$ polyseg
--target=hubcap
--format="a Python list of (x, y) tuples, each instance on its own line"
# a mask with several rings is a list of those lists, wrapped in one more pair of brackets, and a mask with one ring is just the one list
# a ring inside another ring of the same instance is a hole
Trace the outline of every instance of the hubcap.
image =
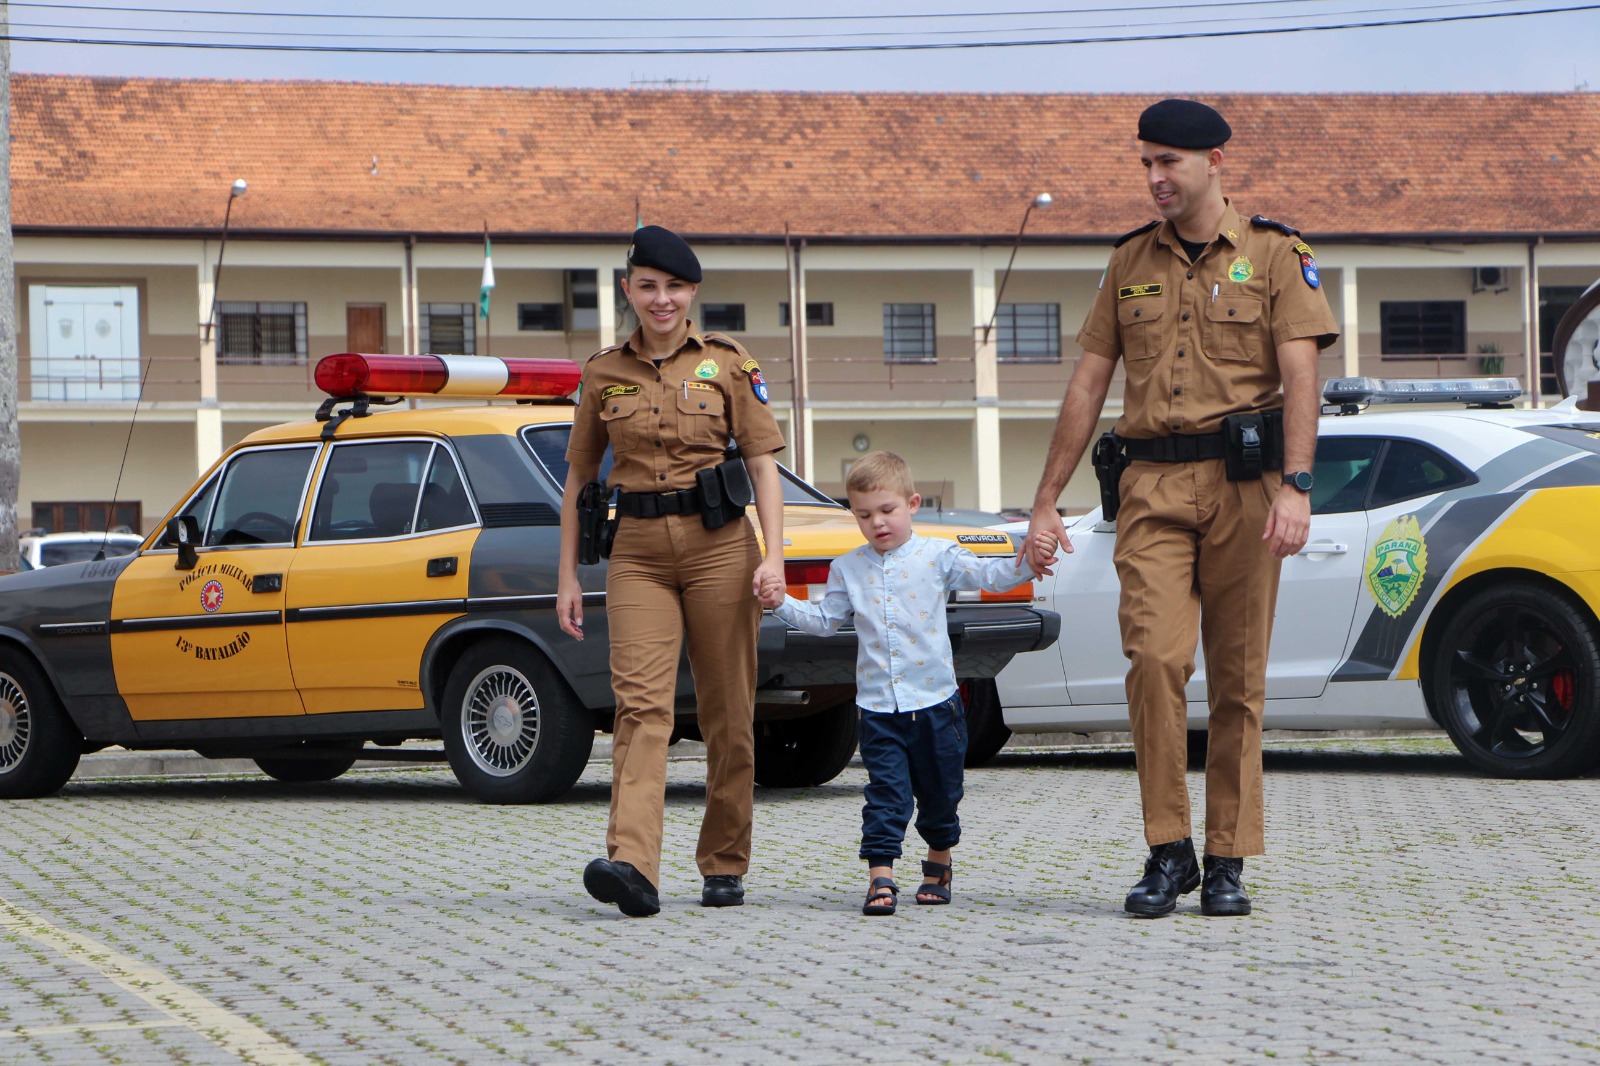
[(31, 731), (31, 719), (26, 695), (12, 677), (0, 673), (0, 772), (9, 771), (18, 765), (26, 752)]
[(1571, 725), (1576, 702), (1577, 659), (1556, 626), (1543, 613), (1526, 606), (1509, 604), (1487, 611), (1463, 636), (1450, 672), (1450, 706), (1471, 744), (1487, 755), (1518, 761), (1539, 755), (1557, 743)]
[(533, 686), (521, 672), (509, 666), (497, 665), (483, 670), (471, 681), (464, 698), (462, 727), (467, 749), (478, 768), (493, 776), (508, 776), (524, 768), (532, 758), (538, 742), (539, 704)]

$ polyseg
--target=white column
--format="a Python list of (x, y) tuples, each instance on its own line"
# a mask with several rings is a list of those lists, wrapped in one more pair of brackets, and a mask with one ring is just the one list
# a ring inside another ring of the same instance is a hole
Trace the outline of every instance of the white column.
[(1525, 332), (1525, 339), (1527, 387), (1526, 394), (1528, 407), (1538, 408), (1543, 406), (1539, 345), (1540, 335), (1538, 312), (1538, 268), (1537, 253), (1538, 241), (1529, 241), (1523, 298), (1523, 313)]
[(993, 271), (986, 265), (984, 251), (979, 248), (978, 264), (973, 271), (974, 371), (974, 403), (973, 440), (974, 467), (977, 483), (977, 507), (982, 510), (999, 511), (1001, 504), (1001, 440), (998, 401), (997, 337), (995, 331), (985, 331), (995, 310), (995, 289)]
[(207, 256), (209, 243), (202, 240), (200, 261), (197, 268), (198, 282), (197, 288), (200, 343), (199, 394), (195, 418), (195, 432), (197, 471), (203, 472), (222, 454), (222, 424), (217, 385), (217, 337), (213, 322), (205, 320), (212, 308), (214, 300), (213, 272)]
[(1342, 266), (1340, 270), (1342, 297), (1342, 309), (1343, 375), (1348, 377), (1360, 375), (1357, 268), (1353, 266)]
[(608, 260), (597, 266), (597, 310), (599, 339), (599, 347), (603, 348), (616, 344), (616, 286), (612, 276), (614, 268), (612, 261)]

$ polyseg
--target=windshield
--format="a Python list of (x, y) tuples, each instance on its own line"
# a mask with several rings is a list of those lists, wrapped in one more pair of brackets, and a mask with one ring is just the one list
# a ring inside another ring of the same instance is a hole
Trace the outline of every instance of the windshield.
[[(569, 423), (529, 425), (522, 430), (523, 439), (539, 463), (554, 481), (558, 489), (564, 487), (568, 471), (565, 454), (571, 427)], [(839, 507), (836, 503), (779, 464), (779, 469), (783, 479), (783, 503), (792, 505), (797, 504)], [(612, 455), (608, 447), (601, 463), (598, 476), (603, 482), (608, 478), (613, 466)]]
[[(40, 549), (40, 564), (47, 567), (77, 562), (94, 560), (102, 547), (102, 540), (87, 540), (41, 544)], [(104, 555), (108, 558), (129, 554), (137, 549), (141, 542), (138, 538), (112, 537), (104, 540)]]

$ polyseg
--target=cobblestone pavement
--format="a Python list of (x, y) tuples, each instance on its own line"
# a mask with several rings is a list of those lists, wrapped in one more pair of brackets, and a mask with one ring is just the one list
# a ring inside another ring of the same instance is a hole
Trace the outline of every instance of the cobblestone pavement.
[(704, 764), (677, 760), (671, 775), (662, 915), (629, 921), (583, 895), (578, 872), (602, 847), (609, 767), (595, 762), (572, 795), (548, 807), (500, 808), (472, 804), (441, 768), (371, 771), (319, 786), (291, 786), (260, 778), (77, 781), (53, 799), (0, 805), (0, 1063), (31, 1063), (1022, 1062), (1166, 1062), (1543, 1063), (1600, 1061), (1600, 928), (1594, 887), (1600, 879), (1600, 781), (1514, 782), (1477, 777), (1439, 739), (1277, 745), (1268, 754), (1269, 857), (1246, 864), (1255, 916), (1205, 920), (1193, 895), (1168, 919), (1136, 921), (1120, 911), (1142, 857), (1132, 756), (1124, 751), (1014, 751), (969, 774), (952, 907), (903, 906), (894, 918), (861, 918), (862, 870), (854, 859), (863, 775), (858, 766), (822, 789), (760, 792), (749, 905), (702, 910), (692, 858)]

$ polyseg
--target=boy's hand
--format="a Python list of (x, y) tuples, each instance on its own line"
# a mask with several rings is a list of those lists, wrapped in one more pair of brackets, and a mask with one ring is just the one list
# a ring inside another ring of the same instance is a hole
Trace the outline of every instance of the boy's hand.
[(1036, 507), (1031, 517), (1029, 531), (1018, 554), (1020, 559), (1025, 556), (1036, 575), (1043, 576), (1053, 574), (1052, 568), (1058, 560), (1057, 549), (1070, 553), (1072, 549), (1061, 518), (1054, 508), (1040, 505)]
[(781, 604), (785, 599), (786, 587), (783, 576), (764, 566), (756, 571), (753, 582), (755, 595), (763, 608), (771, 609)]
[[(1059, 541), (1055, 533), (1047, 529), (1038, 531), (1034, 536), (1034, 550), (1038, 552), (1040, 557), (1048, 557), (1051, 566), (1060, 558), (1056, 555), (1059, 545)], [(1029, 556), (1030, 560), (1035, 557), (1030, 551)]]

